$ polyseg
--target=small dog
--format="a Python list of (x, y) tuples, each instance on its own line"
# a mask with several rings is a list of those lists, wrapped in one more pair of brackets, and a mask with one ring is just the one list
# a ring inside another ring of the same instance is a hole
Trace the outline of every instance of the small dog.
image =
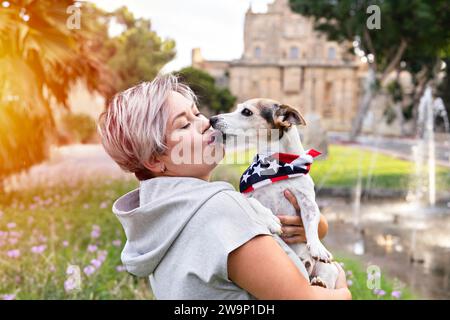
[[(339, 272), (336, 266), (332, 263), (332, 255), (322, 244), (318, 236), (318, 226), (320, 219), (320, 212), (315, 200), (314, 182), (308, 172), (313, 159), (318, 154), (314, 149), (306, 153), (302, 145), (296, 125), (306, 125), (304, 118), (297, 109), (270, 99), (259, 98), (246, 101), (238, 105), (234, 112), (214, 116), (209, 119), (213, 128), (221, 131), (225, 138), (229, 136), (248, 136), (252, 139), (258, 139), (258, 154), (255, 158), (253, 163), (244, 173), (240, 181), (241, 192), (251, 199), (253, 207), (262, 211), (266, 214), (269, 208), (272, 213), (282, 213), (290, 215), (297, 215), (296, 211), (283, 194), (284, 189), (290, 189), (296, 198), (301, 209), (301, 216), (307, 240), (306, 244), (291, 244), (290, 246), (303, 262), (310, 276), (310, 284), (334, 289)], [(256, 203), (255, 199), (259, 200), (260, 204)], [(276, 230), (272, 225), (271, 231)]]

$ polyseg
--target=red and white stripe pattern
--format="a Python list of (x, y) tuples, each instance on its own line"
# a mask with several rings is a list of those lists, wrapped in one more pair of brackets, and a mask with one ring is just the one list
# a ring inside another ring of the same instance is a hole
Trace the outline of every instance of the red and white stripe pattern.
[(252, 163), (243, 174), (240, 180), (240, 192), (245, 194), (270, 184), (283, 180), (300, 176), (308, 173), (314, 158), (321, 154), (318, 150), (310, 149), (304, 153), (300, 155), (284, 153), (277, 153), (266, 155), (257, 154)]

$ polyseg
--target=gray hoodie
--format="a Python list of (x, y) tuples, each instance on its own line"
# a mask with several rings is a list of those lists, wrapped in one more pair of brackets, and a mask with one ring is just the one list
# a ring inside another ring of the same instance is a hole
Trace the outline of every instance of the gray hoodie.
[[(234, 189), (231, 184), (224, 182), (207, 182), (200, 179), (188, 177), (159, 177), (141, 181), (140, 187), (123, 195), (113, 203), (113, 211), (123, 226), (127, 239), (121, 255), (122, 262), (130, 273), (142, 277), (149, 277), (151, 288), (156, 299), (253, 299), (255, 298), (228, 279), (227, 262), (228, 254), (257, 235), (261, 234), (272, 235), (267, 227), (250, 218), (249, 210), (254, 210), (246, 198)], [(274, 237), (294, 262), (306, 278), (307, 274), (302, 263), (292, 250), (278, 236)]]

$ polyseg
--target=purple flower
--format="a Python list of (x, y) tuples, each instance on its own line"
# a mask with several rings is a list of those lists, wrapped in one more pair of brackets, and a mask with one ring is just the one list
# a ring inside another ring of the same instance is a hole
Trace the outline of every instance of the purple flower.
[(101, 234), (100, 230), (94, 229), (93, 231), (92, 229), (91, 236), (93, 239), (99, 238)]
[(353, 281), (349, 279), (348, 281), (347, 279), (347, 284), (349, 287), (353, 285)]
[(7, 251), (7, 253), (8, 257), (13, 258), (18, 258), (20, 255), (20, 250), (18, 249), (15, 249)]
[(62, 243), (63, 247), (68, 247), (69, 243), (67, 240), (64, 240)]
[(97, 251), (98, 247), (95, 245), (90, 245), (92, 244), (88, 245), (87, 250), (89, 252), (93, 252)]
[(21, 233), (16, 231), (9, 231), (9, 236), (12, 237), (20, 238), (21, 237)]
[(107, 251), (103, 250), (99, 250), (101, 251), (98, 251), (97, 258), (98, 259), (103, 262), (106, 258), (107, 254)]
[(351, 270), (348, 270), (347, 272), (347, 276), (352, 276), (353, 274)]
[(87, 266), (83, 269), (83, 272), (88, 276), (92, 275), (96, 270), (94, 266), (90, 265), (89, 265)]
[(76, 289), (77, 289), (77, 284), (74, 278), (68, 278), (64, 283), (64, 287), (66, 292), (68, 293)]
[(15, 222), (11, 222), (7, 224), (7, 228), (10, 229), (15, 228), (17, 226)]
[(5, 294), (1, 296), (2, 298), (2, 300), (14, 300), (16, 299), (16, 295), (14, 294)]
[(108, 204), (105, 200), (104, 203), (103, 201), (100, 205), (100, 208), (103, 209), (107, 208)]
[(118, 272), (122, 272), (126, 271), (126, 270), (125, 266), (121, 265), (120, 265), (116, 267), (116, 271)]
[(112, 243), (113, 246), (120, 247), (122, 242), (120, 239), (115, 239), (117, 240), (113, 240)]
[(387, 293), (383, 290), (381, 289), (374, 289), (373, 292), (374, 294), (379, 296), (383, 296)]
[(399, 299), (401, 296), (401, 292), (399, 291), (392, 291), (391, 296), (397, 299)]
[(92, 266), (94, 266), (97, 270), (102, 264), (104, 262), (98, 259), (92, 259), (91, 262)]
[(47, 247), (46, 245), (41, 245), (37, 246), (33, 246), (31, 249), (31, 252), (34, 253), (39, 254), (43, 252), (44, 252)]

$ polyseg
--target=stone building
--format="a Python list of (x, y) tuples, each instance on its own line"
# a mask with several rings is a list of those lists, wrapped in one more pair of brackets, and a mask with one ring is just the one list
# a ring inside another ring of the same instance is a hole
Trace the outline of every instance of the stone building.
[(245, 14), (244, 37), (244, 51), (240, 59), (229, 61), (212, 61), (204, 60), (198, 47), (192, 50), (192, 66), (206, 71), (215, 77), (218, 84), (229, 87), (232, 93), (241, 101), (256, 97), (269, 97), (298, 108), (306, 117), (314, 115), (320, 117), (322, 126), (328, 130), (348, 131), (356, 111), (365, 70), (363, 64), (342, 45), (326, 39), (325, 35), (314, 30), (312, 19), (292, 12), (289, 7), (288, 0), (275, 0), (268, 8), (267, 13), (253, 13), (250, 7)]

